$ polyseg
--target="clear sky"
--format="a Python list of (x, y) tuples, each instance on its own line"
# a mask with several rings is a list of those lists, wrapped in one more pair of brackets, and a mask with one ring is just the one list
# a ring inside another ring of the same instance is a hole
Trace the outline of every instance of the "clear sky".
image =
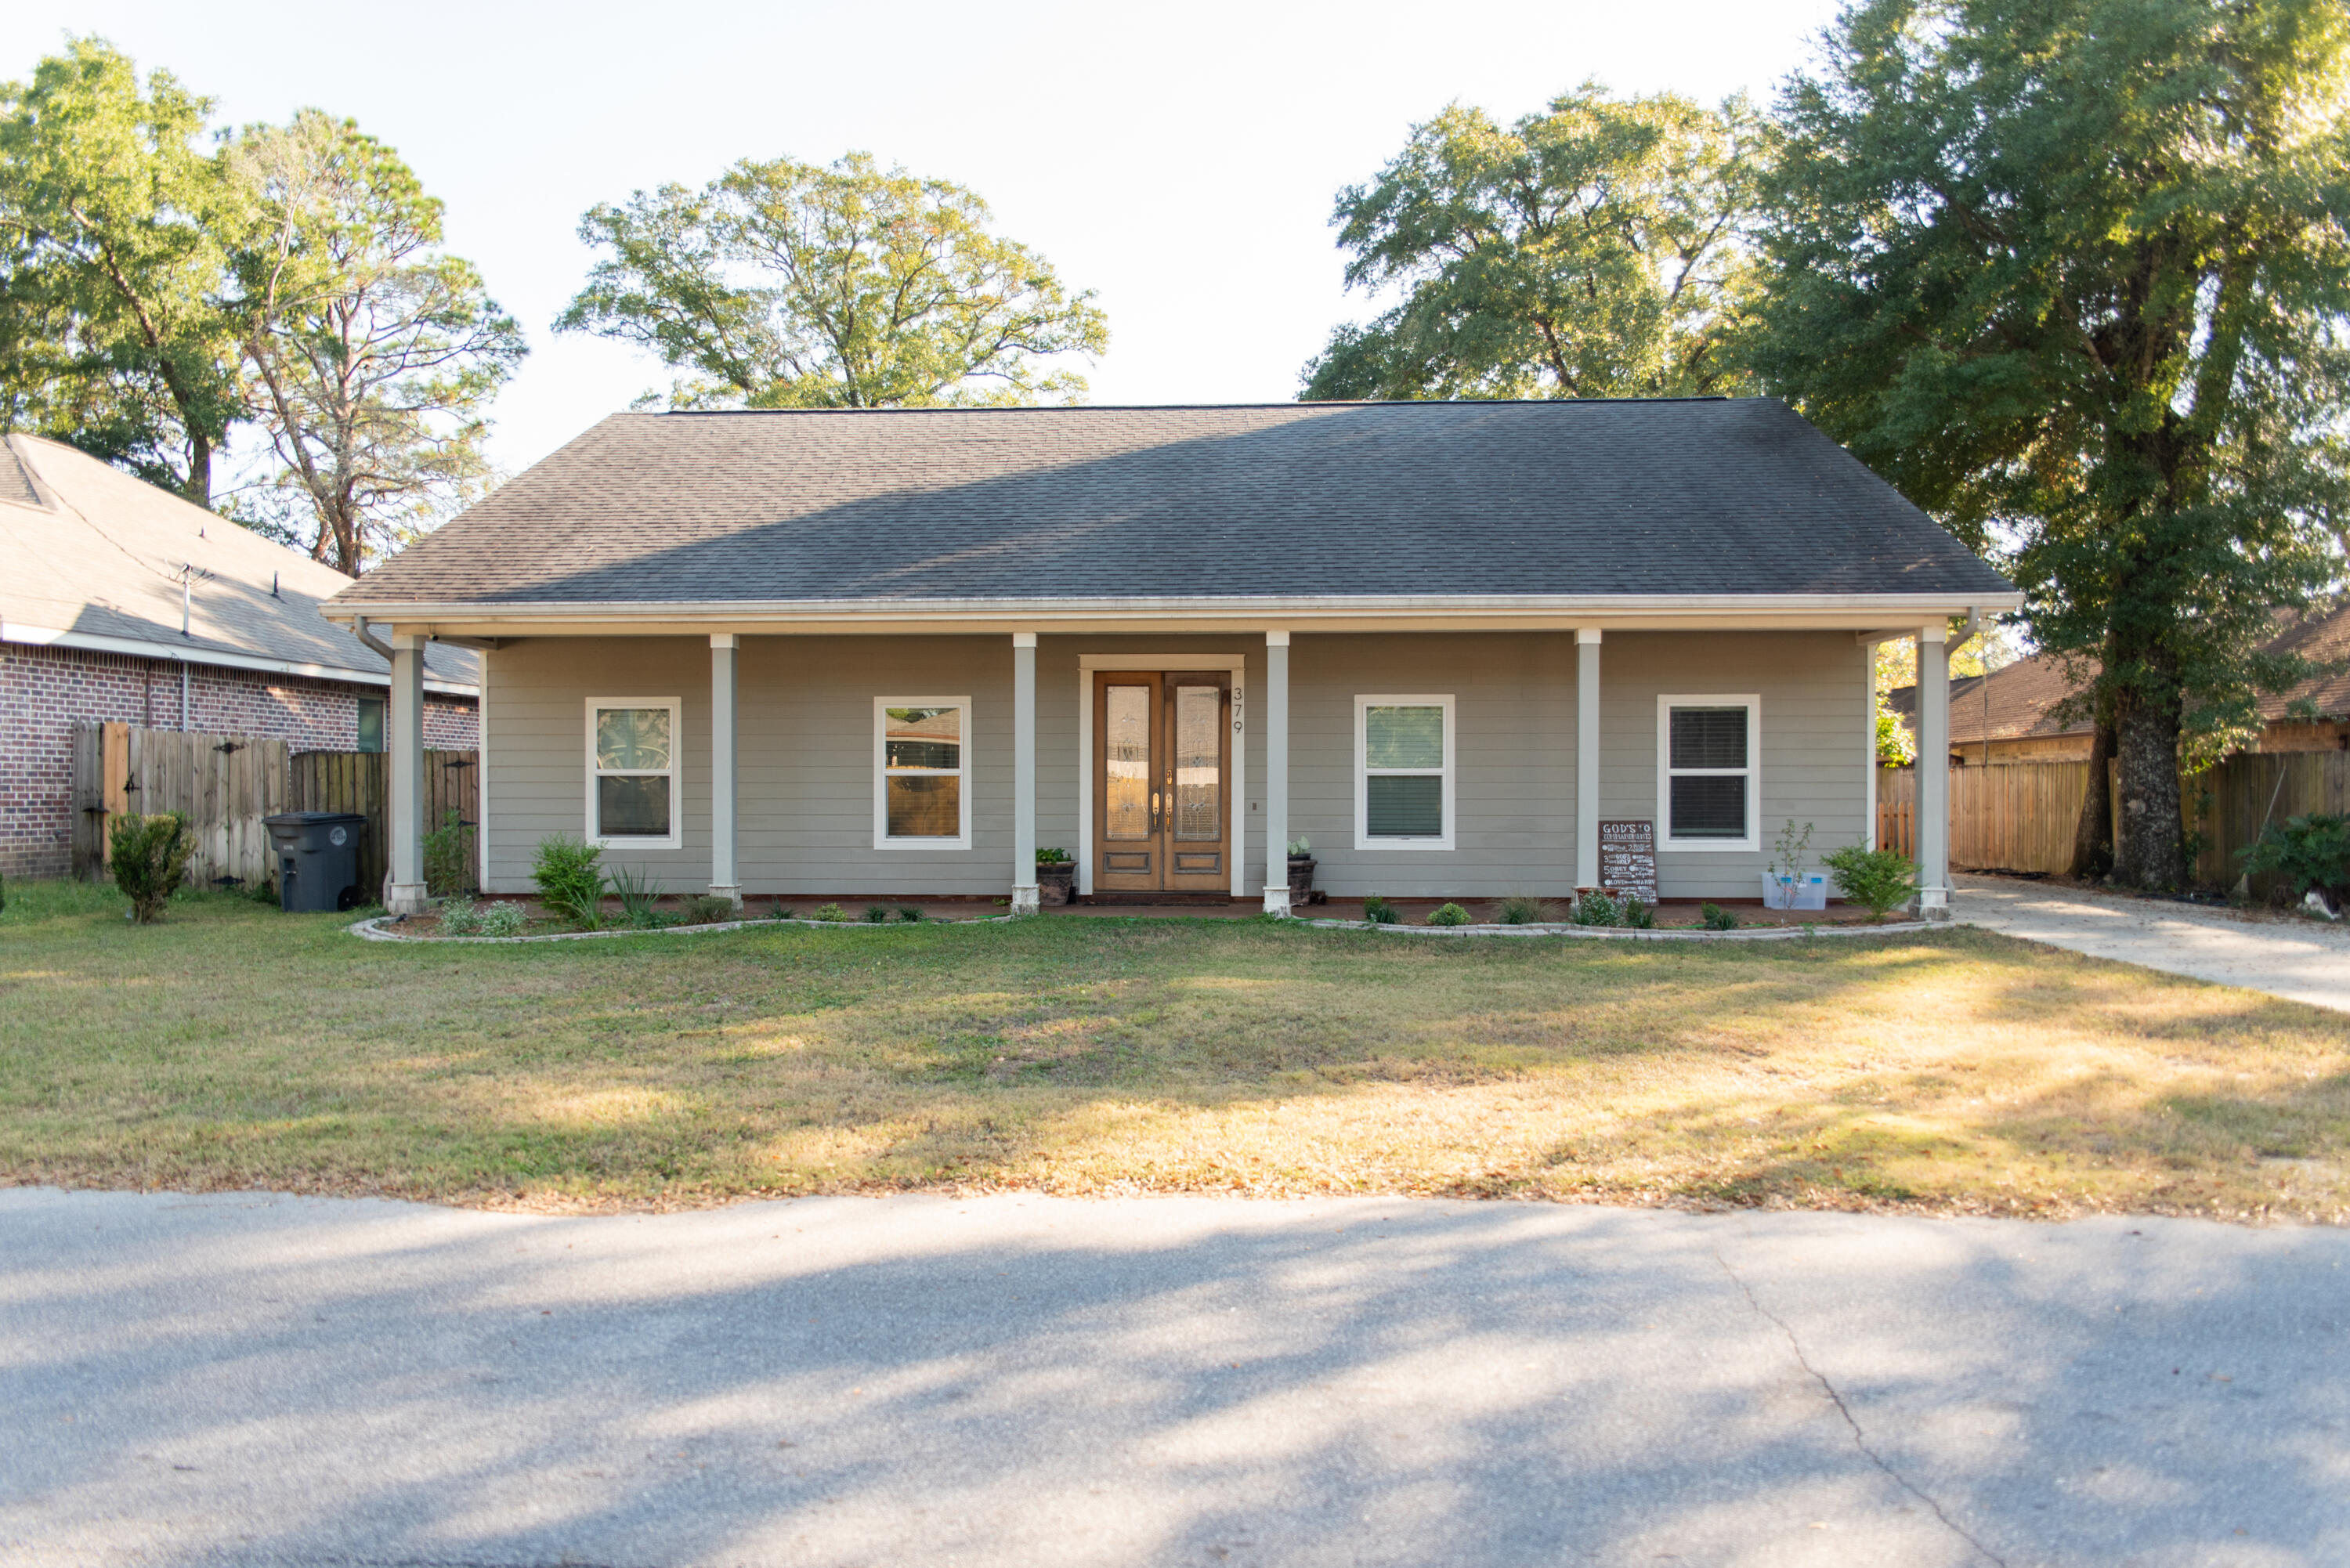
[(1589, 76), (1619, 91), (1679, 90), (1710, 101), (1742, 88), (1762, 99), (1808, 55), (1833, 0), (1683, 0), (1671, 7), (1613, 0), (1492, 4), (1190, 4), (1159, 7), (1037, 4), (547, 4), (262, 5), (226, 0), (14, 0), (0, 10), (0, 77), (20, 79), (69, 32), (96, 33), (216, 100), (223, 121), (279, 120), (307, 103), (348, 117), (399, 149), (448, 209), (450, 239), (529, 332), (534, 353), (497, 406), (496, 461), (516, 471), (667, 377), (658, 363), (619, 345), (548, 332), (591, 259), (574, 230), (588, 205), (667, 181), (700, 184), (743, 155), (828, 161), (851, 148), (974, 188), (993, 204), (999, 230), (1041, 251), (1071, 286), (1096, 289), (1111, 322), (1111, 348), (1088, 372), (1095, 403), (1285, 400), (1334, 323), (1370, 313), (1344, 289), (1328, 217), (1336, 190), (1372, 176), (1419, 121), (1457, 99), (1512, 119)]

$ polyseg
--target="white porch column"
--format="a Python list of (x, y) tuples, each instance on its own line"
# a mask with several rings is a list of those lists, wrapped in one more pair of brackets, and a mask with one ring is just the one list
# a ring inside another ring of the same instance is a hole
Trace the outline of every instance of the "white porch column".
[(1578, 888), (1595, 888), (1600, 885), (1599, 826), (1600, 794), (1600, 628), (1577, 628), (1575, 634), (1577, 710), (1575, 763), (1576, 793), (1575, 815), (1575, 883)]
[(1287, 916), (1291, 911), (1287, 867), (1288, 820), (1288, 712), (1290, 633), (1286, 630), (1268, 630), (1265, 635), (1267, 665), (1263, 712), (1267, 762), (1264, 818), (1265, 868), (1262, 907), (1266, 914)]
[(729, 633), (711, 633), (712, 658), (712, 861), (710, 892), (741, 909), (743, 901), (737, 862), (738, 824), (737, 711), (737, 674), (738, 636)]
[(1014, 915), (1035, 913), (1041, 909), (1036, 869), (1036, 734), (1035, 668), (1037, 636), (1034, 631), (1013, 633), (1014, 764), (1014, 860), (1011, 910)]
[(386, 718), (390, 767), (387, 820), (389, 872), (383, 896), (386, 911), (395, 915), (421, 913), (430, 906), (421, 851), (424, 781), (422, 720), (422, 674), (426, 637), (395, 632), (390, 640), (393, 650)]
[(1938, 622), (1920, 628), (1918, 646), (1918, 721), (1916, 800), (1916, 833), (1919, 913), (1926, 919), (1950, 919), (1949, 817), (1949, 656), (1947, 626)]
[(1877, 642), (1863, 640), (1860, 645), (1866, 699), (1866, 720), (1864, 742), (1865, 774), (1865, 819), (1863, 846), (1872, 852), (1878, 848), (1878, 778), (1877, 733), (1879, 711), (1876, 670)]

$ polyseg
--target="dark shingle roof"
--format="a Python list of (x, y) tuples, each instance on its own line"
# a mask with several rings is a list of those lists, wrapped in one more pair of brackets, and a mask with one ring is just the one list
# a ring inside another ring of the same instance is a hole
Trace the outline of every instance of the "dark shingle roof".
[(619, 415), (608, 419), (342, 594), (345, 603), (550, 603), (1458, 595), (2009, 594), (2011, 586), (1823, 433), (1774, 399)]

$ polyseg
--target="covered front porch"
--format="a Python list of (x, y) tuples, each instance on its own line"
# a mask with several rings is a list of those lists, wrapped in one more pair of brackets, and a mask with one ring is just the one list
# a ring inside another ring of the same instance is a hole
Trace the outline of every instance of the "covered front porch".
[[(532, 849), (548, 835), (584, 836), (671, 891), (795, 898), (829, 894), (1007, 898), (1014, 911), (1037, 908), (1039, 846), (1070, 853), (1081, 899), (1216, 895), (1288, 913), (1285, 847), (1305, 837), (1334, 898), (1556, 898), (1601, 883), (1601, 823), (1647, 820), (1654, 828), (1662, 898), (1753, 898), (1783, 822), (1814, 826), (1813, 853), (1874, 837), (1873, 641), (1917, 636), (1922, 653), (1921, 757), (1947, 758), (1947, 658), (1956, 606), (1901, 618), (1841, 606), (1835, 614), (1678, 624), (1654, 617), (1565, 624), (1388, 622), (1201, 629), (1194, 624), (980, 627), (956, 620), (892, 625), (449, 625), (392, 628), (390, 909), (424, 909), (421, 649), (436, 635), (484, 651), (482, 851), (486, 891), (525, 893)], [(1919, 778), (1920, 901), (1930, 915), (1948, 907), (1946, 773), (1925, 767)]]

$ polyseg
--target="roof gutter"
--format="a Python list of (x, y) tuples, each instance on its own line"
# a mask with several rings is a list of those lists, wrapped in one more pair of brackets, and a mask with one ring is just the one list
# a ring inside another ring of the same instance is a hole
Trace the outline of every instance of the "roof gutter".
[[(274, 659), (199, 647), (180, 646), (6, 622), (0, 624), (0, 642), (98, 652), (184, 664), (196, 664), (346, 683), (389, 687), (390, 674), (328, 665)], [(478, 698), (476, 684), (426, 678), (424, 688), (438, 694)]]

